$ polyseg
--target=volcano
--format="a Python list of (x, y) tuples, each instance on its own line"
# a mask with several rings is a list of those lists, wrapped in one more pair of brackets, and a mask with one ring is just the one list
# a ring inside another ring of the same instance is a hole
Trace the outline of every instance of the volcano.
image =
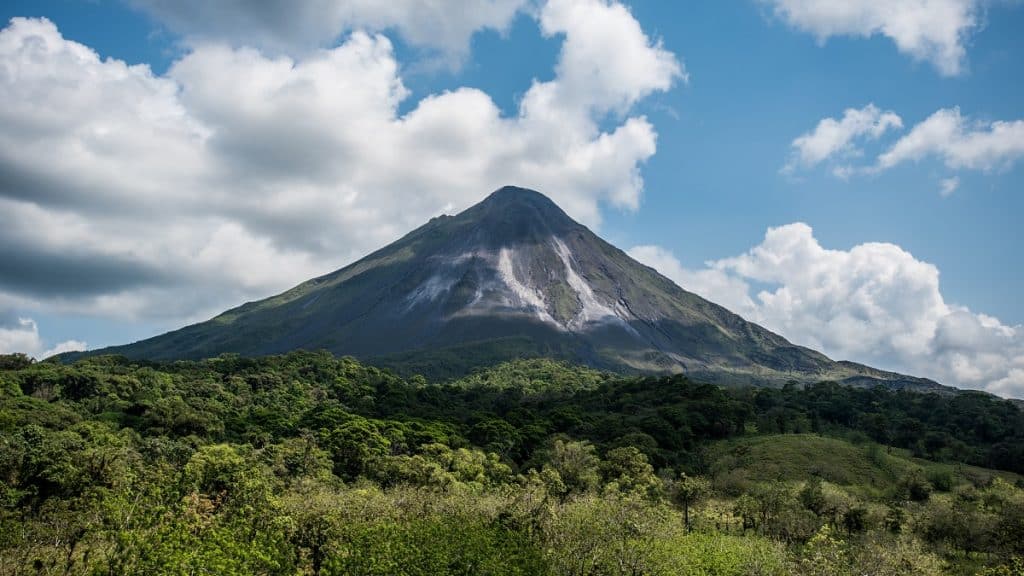
[(279, 295), (233, 308), (207, 321), (135, 343), (92, 352), (120, 354), (132, 359), (164, 360), (205, 358), (233, 352), (248, 357), (319, 348), (402, 370), (438, 375), (457, 375), (487, 364), (520, 357), (551, 357), (608, 370), (632, 373), (683, 373), (700, 380), (717, 383), (771, 385), (829, 380), (860, 386), (880, 384), (898, 388), (943, 389), (934, 382), (833, 360), (818, 352), (790, 343), (784, 338), (682, 288), (653, 269), (639, 263), (574, 220), (543, 194), (522, 188), (504, 187), (458, 215), (437, 217), (393, 243), (344, 268), (303, 283)]

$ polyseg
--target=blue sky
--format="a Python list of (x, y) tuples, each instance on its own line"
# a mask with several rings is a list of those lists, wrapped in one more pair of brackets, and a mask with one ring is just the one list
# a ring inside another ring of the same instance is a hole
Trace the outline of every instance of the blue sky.
[[(678, 2), (585, 0), (454, 2), (440, 13), (426, 13), (399, 1), (388, 15), (363, 2), (324, 2), (349, 16), (259, 14), (240, 0), (207, 15), (201, 2), (33, 0), (3, 3), (1, 18), (45, 18), (5, 29), (0, 58), (5, 102), (23, 98), (25, 106), (0, 118), (0, 167), (14, 175), (0, 180), (0, 201), (9, 203), (7, 244), (44, 264), (0, 269), (0, 346), (41, 354), (59, 345), (98, 347), (143, 338), (211, 315), (238, 302), (265, 297), (306, 278), (338, 267), (409, 230), (431, 214), (465, 208), (503, 182), (538, 187), (606, 238), (689, 288), (789, 337), (830, 354), (1007, 395), (1024, 395), (1024, 259), (1017, 220), (1024, 211), (1024, 73), (1024, 5), (1011, 1), (923, 0), (925, 12), (877, 9), (878, 3), (813, 1)], [(863, 112), (867, 126), (842, 128), (843, 140), (813, 140), (817, 161), (800, 163), (794, 141), (850, 110)], [(400, 178), (354, 177), (339, 184), (331, 161), (346, 155), (383, 166), (425, 166)], [(90, 289), (56, 289), (79, 281), (52, 271), (67, 259), (98, 265), (107, 276)], [(484, 143), (488, 136), (527, 143), (551, 141), (548, 130), (571, 140), (538, 167), (532, 151)], [(334, 135), (381, 113), (380, 141), (337, 141)], [(633, 121), (644, 120), (611, 146), (616, 163), (592, 160), (596, 141)], [(285, 108), (273, 74), (294, 79), (305, 64), (314, 75), (292, 85), (293, 108)], [(56, 48), (75, 42), (100, 56), (86, 67)], [(361, 75), (387, 74), (373, 94), (357, 94)], [(363, 60), (323, 60), (325, 52), (349, 46)], [(535, 85), (547, 86), (558, 101), (542, 111)], [(113, 60), (147, 65), (152, 72), (113, 70)], [(32, 38), (49, 38), (46, 51), (27, 57)], [(145, 136), (117, 137), (137, 118)], [(619, 46), (624, 63), (600, 51), (601, 44)], [(77, 113), (63, 125), (46, 106)], [(253, 182), (223, 184), (239, 169)], [(899, 127), (877, 125), (887, 112), (899, 118)], [(458, 148), (458, 162), (430, 150)], [(449, 96), (461, 88), (476, 89), (459, 103)], [(311, 64), (333, 66), (329, 83)], [(592, 163), (577, 170), (561, 168), (582, 157)], [(423, 132), (400, 124), (418, 115)], [(428, 123), (423, 101), (438, 101)], [(880, 159), (900, 146), (889, 166)], [(82, 161), (64, 158), (86, 148)], [(51, 86), (76, 85), (66, 95)]]

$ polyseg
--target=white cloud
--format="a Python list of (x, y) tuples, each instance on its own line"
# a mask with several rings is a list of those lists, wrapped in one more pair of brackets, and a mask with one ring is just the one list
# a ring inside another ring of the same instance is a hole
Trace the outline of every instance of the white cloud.
[[(836, 156), (859, 156), (863, 152), (854, 146), (854, 142), (859, 139), (878, 139), (888, 130), (902, 128), (902, 119), (892, 111), (882, 111), (872, 103), (860, 109), (849, 108), (845, 110), (842, 119), (825, 118), (820, 121), (813, 131), (801, 135), (792, 142), (793, 153), (790, 160), (782, 171), (791, 172), (798, 167), (810, 168)], [(843, 176), (844, 167), (838, 167), (838, 175)]]
[[(0, 216), (0, 251), (18, 258), (0, 258), (0, 294), (49, 310), (157, 320), (169, 326), (203, 318), (237, 302), (264, 296), (340, 266), (392, 240), (440, 212), (460, 211), (505, 183), (546, 191), (574, 217), (598, 227), (602, 204), (635, 210), (644, 187), (639, 166), (657, 150), (655, 128), (642, 116), (629, 116), (630, 107), (650, 93), (668, 89), (684, 75), (677, 59), (649, 38), (623, 6), (602, 0), (553, 0), (536, 14), (546, 35), (565, 34), (554, 78), (528, 87), (517, 115), (505, 117), (488, 94), (468, 87), (430, 95), (399, 116), (398, 105), (408, 98), (389, 39), (357, 31), (334, 49), (313, 51), (300, 57), (270, 56), (256, 49), (199, 43), (162, 75), (112, 59), (101, 60), (89, 47), (64, 39), (49, 20), (16, 19), (0, 32)], [(598, 127), (611, 113), (617, 121), (608, 132)]]
[(988, 171), (1008, 167), (1024, 156), (1024, 121), (997, 121), (989, 123), (971, 122), (961, 115), (959, 108), (939, 110), (917, 125), (878, 158), (878, 169), (887, 169), (908, 161), (916, 161), (933, 156), (941, 160), (950, 169), (966, 169)]
[(527, 0), (307, 0), (300, 2), (271, 0), (254, 3), (248, 0), (129, 0), (135, 5), (182, 34), (190, 44), (226, 41), (234, 45), (254, 46), (278, 54), (301, 55), (315, 49), (332, 45), (345, 34), (354, 30), (386, 31), (395, 30), (409, 43), (439, 52), (445, 56), (460, 59), (468, 53), (471, 36), (480, 29), (505, 30), (516, 14), (526, 7)]
[(814, 35), (822, 42), (833, 36), (854, 36), (867, 37), (882, 35), (893, 41), (900, 52), (907, 54), (916, 60), (929, 61), (942, 75), (953, 76), (961, 74), (965, 70), (966, 45), (971, 35), (979, 26), (981, 0), (761, 0), (772, 6), (775, 14), (793, 27)]
[[(961, 115), (959, 108), (940, 109), (912, 127), (910, 131), (890, 144), (873, 162), (856, 164), (848, 160), (863, 156), (863, 150), (855, 146), (856, 140), (879, 139), (893, 128), (902, 128), (902, 120), (893, 112), (882, 112), (873, 104), (861, 109), (847, 109), (842, 119), (827, 118), (820, 120), (815, 129), (796, 138), (792, 143), (793, 153), (781, 172), (788, 174), (799, 168), (810, 169), (826, 161), (833, 161), (832, 174), (844, 179), (857, 174), (877, 174), (902, 164), (933, 158), (942, 162), (947, 169), (992, 172), (1010, 168), (1024, 156), (1024, 120), (983, 122), (971, 120)], [(958, 177), (950, 176), (941, 181), (940, 193), (946, 197), (956, 190), (960, 182)], [(840, 158), (849, 161), (843, 164), (834, 163)]]
[(29, 318), (18, 318), (16, 322), (0, 324), (0, 354), (15, 353), (24, 353), (33, 358), (44, 359), (59, 353), (83, 350), (87, 348), (87, 344), (81, 341), (71, 340), (61, 342), (47, 350), (39, 332), (38, 327), (35, 321)]
[(45, 359), (55, 355), (67, 352), (80, 351), (88, 349), (88, 345), (86, 341), (72, 340), (68, 340), (59, 343), (53, 347), (40, 353), (37, 359)]
[(694, 270), (685, 268), (673, 253), (659, 246), (651, 245), (640, 245), (627, 250), (628, 255), (644, 264), (653, 268), (689, 291), (715, 302), (744, 317), (751, 317), (758, 312), (758, 306), (750, 296), (749, 287), (746, 281), (727, 272), (710, 266)]
[(544, 35), (566, 34), (557, 69), (556, 81), (536, 84), (526, 96), (525, 112), (541, 115), (556, 113), (577, 114), (588, 111), (600, 113), (611, 111), (625, 112), (636, 102), (653, 92), (667, 90), (677, 78), (686, 78), (676, 57), (649, 39), (624, 5), (606, 0), (548, 0), (540, 14), (540, 26)]
[[(769, 229), (763, 241), (743, 255), (711, 262), (699, 270), (687, 270), (668, 251), (655, 247), (640, 247), (629, 254), (657, 268), (684, 288), (724, 305), (799, 344), (821, 350), (833, 358), (848, 359), (933, 379), (955, 386), (987, 390), (1005, 396), (1024, 397), (1024, 327), (1003, 325), (998, 319), (947, 303), (940, 292), (938, 269), (891, 243), (864, 243), (845, 251), (822, 248), (808, 225), (797, 223)], [(751, 283), (768, 286), (753, 295)]]
[(960, 182), (959, 177), (951, 177), (940, 180), (940, 195), (943, 197), (949, 197), (959, 188)]

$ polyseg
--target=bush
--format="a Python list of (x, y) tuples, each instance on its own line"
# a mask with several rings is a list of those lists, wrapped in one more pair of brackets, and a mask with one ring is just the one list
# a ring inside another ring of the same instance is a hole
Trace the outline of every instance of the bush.
[(928, 483), (936, 490), (942, 492), (950, 492), (954, 487), (954, 479), (950, 470), (945, 468), (933, 468), (928, 471), (926, 476)]
[(897, 498), (904, 500), (909, 500), (917, 502), (922, 502), (928, 500), (932, 491), (932, 487), (921, 468), (915, 468), (903, 476), (897, 484), (896, 492)]
[(483, 522), (478, 518), (452, 517), (429, 517), (429, 518), (367, 523), (347, 526), (325, 560), (322, 575), (432, 576), (451, 574), (465, 575), (480, 574), (497, 576), (512, 575), (527, 576), (546, 573), (547, 569), (539, 550), (518, 533), (508, 531), (499, 525)]

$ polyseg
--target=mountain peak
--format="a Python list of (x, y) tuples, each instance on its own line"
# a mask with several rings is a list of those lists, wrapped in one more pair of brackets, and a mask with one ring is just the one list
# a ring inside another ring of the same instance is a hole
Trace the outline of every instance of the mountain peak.
[(531, 189), (510, 185), (506, 185), (492, 192), (483, 202), (486, 203), (545, 203), (554, 204), (548, 197), (541, 193)]
[(279, 295), (232, 309), (208, 321), (136, 343), (103, 351), (150, 359), (204, 358), (227, 352), (256, 356), (298, 349), (326, 349), (334, 353), (455, 374), (490, 362), (525, 356), (552, 356), (601, 368), (642, 372), (683, 372), (710, 382), (780, 384), (793, 379), (803, 382), (834, 380), (869, 386), (879, 382), (921, 388), (935, 384), (833, 361), (823, 355), (795, 345), (679, 287), (607, 243), (571, 218), (544, 194), (525, 188), (505, 185), (474, 206), (454, 216), (434, 220), (363, 259), (330, 274), (305, 282)]
[(534, 211), (548, 218), (555, 218), (571, 220), (559, 206), (544, 194), (531, 189), (514, 186), (503, 186), (489, 195), (477, 205), (492, 210), (504, 211), (509, 209), (516, 210), (527, 210)]
[(505, 186), (493, 192), (482, 201), (456, 217), (456, 219), (474, 222), (483, 233), (484, 244), (512, 244), (545, 240), (552, 236), (563, 236), (584, 227), (568, 216), (557, 204), (543, 194), (530, 189), (513, 186)]

